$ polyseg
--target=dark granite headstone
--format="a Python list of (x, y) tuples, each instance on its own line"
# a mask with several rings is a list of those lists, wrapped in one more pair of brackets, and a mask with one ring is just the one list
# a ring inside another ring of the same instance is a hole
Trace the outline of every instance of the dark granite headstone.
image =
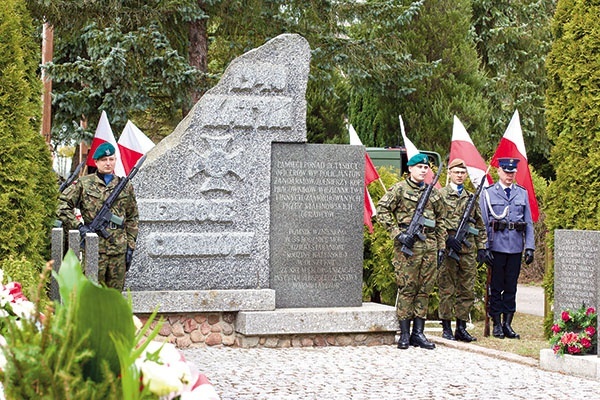
[(363, 225), (364, 183), (364, 150), (363, 146), (302, 144), (283, 144), (275, 143), (272, 150), (271, 195), (271, 288), (276, 290), (276, 308), (301, 307), (335, 307), (362, 306)]
[(600, 275), (600, 231), (569, 230), (555, 230), (554, 264), (554, 318), (558, 319), (562, 310), (567, 309), (576, 310), (584, 304), (588, 307), (592, 306), (597, 309), (599, 305)]

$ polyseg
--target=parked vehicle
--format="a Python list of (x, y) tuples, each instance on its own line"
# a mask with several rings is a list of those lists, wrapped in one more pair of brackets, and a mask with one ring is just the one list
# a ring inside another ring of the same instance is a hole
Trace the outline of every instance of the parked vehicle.
[[(407, 163), (408, 159), (405, 147), (389, 147), (385, 148), (375, 147), (367, 147), (366, 149), (373, 163), (377, 168), (382, 166), (398, 170), (400, 176), (407, 171)], [(429, 157), (431, 162), (438, 167), (441, 165), (442, 159), (439, 153), (430, 151), (420, 151)]]

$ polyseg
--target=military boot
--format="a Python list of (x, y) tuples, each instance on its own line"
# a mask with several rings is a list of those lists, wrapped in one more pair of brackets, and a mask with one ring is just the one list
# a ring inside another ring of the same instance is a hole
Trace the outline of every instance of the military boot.
[(514, 314), (515, 313), (505, 313), (504, 312), (503, 317), (502, 329), (505, 336), (505, 337), (513, 339), (520, 339), (520, 335), (513, 330), (511, 326), (512, 321)]
[(441, 320), (442, 326), (442, 338), (453, 341), (456, 339), (455, 338), (452, 332), (451, 325), (451, 321), (449, 320), (443, 319)]
[(493, 323), (493, 333), (492, 331), (493, 336), (497, 338), (502, 339), (505, 337), (503, 330), (503, 328), (500, 317), (500, 314), (493, 314), (495, 315), (491, 315), (491, 316)]
[(408, 349), (409, 345), (410, 331), (410, 324), (411, 320), (409, 319), (404, 319), (406, 320), (401, 320), (399, 321), (400, 327), (400, 337), (398, 341), (398, 348), (401, 349)]
[(415, 317), (413, 323), (413, 328), (412, 333), (410, 337), (410, 345), (419, 347), (427, 349), (434, 349), (436, 345), (428, 340), (423, 333), (425, 323), (425, 319), (417, 317)]
[(470, 335), (466, 329), (467, 324), (465, 320), (457, 319), (456, 322), (456, 327), (455, 336), (456, 340), (465, 342), (469, 342), (476, 341), (477, 339), (471, 335)]

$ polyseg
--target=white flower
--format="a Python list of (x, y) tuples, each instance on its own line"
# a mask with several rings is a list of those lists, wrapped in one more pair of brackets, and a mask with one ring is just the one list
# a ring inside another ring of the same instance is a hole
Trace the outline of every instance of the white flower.
[(143, 378), (143, 384), (148, 387), (151, 392), (159, 396), (164, 396), (170, 393), (179, 391), (183, 388), (183, 384), (181, 381), (177, 370), (166, 365), (162, 365), (151, 361), (144, 361), (141, 366), (141, 370)]
[(166, 342), (151, 341), (146, 348), (145, 353), (155, 353), (160, 350), (159, 355), (159, 362), (164, 364), (168, 364), (180, 361), (182, 357), (179, 351), (173, 344)]
[(12, 296), (8, 290), (4, 289), (2, 290), (0, 290), (0, 307), (4, 308), (7, 304), (11, 303), (12, 299)]
[(183, 384), (187, 384), (191, 382), (192, 377), (192, 373), (190, 368), (187, 362), (183, 361), (179, 361), (168, 364), (169, 368), (173, 370)]
[(11, 304), (14, 313), (19, 317), (24, 319), (28, 319), (32, 320), (35, 314), (35, 306), (33, 302), (27, 301), (18, 301)]

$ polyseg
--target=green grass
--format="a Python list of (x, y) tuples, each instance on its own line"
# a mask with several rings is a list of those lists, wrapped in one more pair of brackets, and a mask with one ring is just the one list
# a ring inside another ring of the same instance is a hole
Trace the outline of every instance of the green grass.
[[(492, 322), (490, 319), (490, 337), (484, 337), (484, 321), (475, 321), (473, 328), (468, 329), (469, 333), (477, 338), (477, 341), (470, 343), (473, 345), (501, 351), (513, 353), (517, 355), (539, 359), (541, 349), (545, 349), (550, 347), (548, 340), (544, 337), (543, 330), (543, 317), (519, 313), (515, 313), (513, 321), (511, 325), (516, 332), (520, 334), (521, 339), (498, 339), (492, 336), (491, 332), (493, 328)], [(430, 332), (431, 335), (441, 336), (441, 332)]]

